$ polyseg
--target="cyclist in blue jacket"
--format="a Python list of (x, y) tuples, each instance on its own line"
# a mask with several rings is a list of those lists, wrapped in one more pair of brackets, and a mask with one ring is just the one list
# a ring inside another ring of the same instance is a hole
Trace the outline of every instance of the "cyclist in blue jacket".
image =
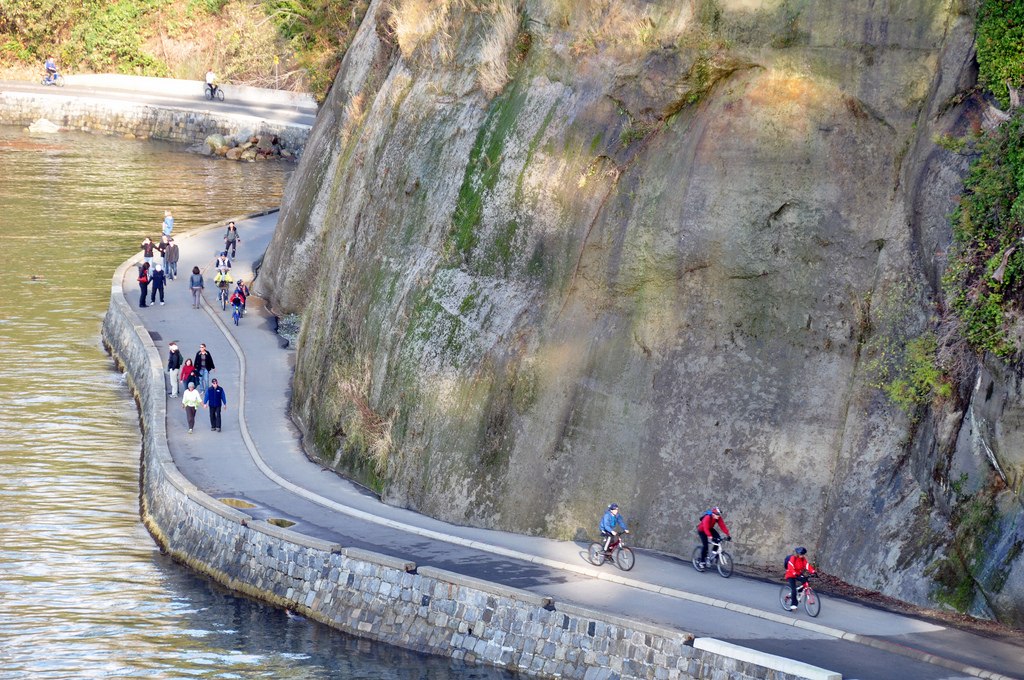
[(625, 523), (619, 513), (617, 504), (613, 503), (609, 505), (600, 523), (600, 534), (605, 537), (603, 550), (607, 552), (612, 539), (617, 533), (615, 530), (616, 525), (620, 526), (623, 533), (630, 533)]

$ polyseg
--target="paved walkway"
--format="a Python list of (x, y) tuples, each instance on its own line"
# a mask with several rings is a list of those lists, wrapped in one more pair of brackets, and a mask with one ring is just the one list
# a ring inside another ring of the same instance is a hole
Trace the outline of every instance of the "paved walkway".
[[(214, 229), (186, 238), (176, 235), (181, 251), (178, 279), (168, 285), (166, 305), (137, 310), (164, 359), (169, 341), (176, 340), (184, 356), (193, 356), (201, 342), (206, 344), (217, 366), (214, 376), (228, 393), (222, 432), (211, 432), (206, 411), (198, 413), (195, 433), (189, 435), (179, 400), (169, 401), (167, 428), (170, 450), (181, 472), (200, 489), (217, 498), (238, 498), (258, 506), (244, 511), (258, 519), (283, 518), (297, 523), (291, 529), (316, 537), (526, 589), (567, 602), (731, 642), (841, 672), (845, 678), (915, 680), (973, 677), (1024, 677), (1024, 648), (825, 596), (819, 618), (812, 620), (804, 613), (784, 614), (778, 604), (779, 585), (736, 576), (726, 581), (713, 573), (699, 574), (683, 559), (638, 550), (635, 570), (625, 573), (608, 564), (597, 569), (584, 560), (587, 545), (451, 525), (379, 502), (376, 496), (309, 461), (302, 452), (299, 433), (287, 416), (294, 354), (276, 333), (276, 322), (259, 299), (250, 299), (248, 313), (235, 328), (228, 312), (215, 308), (192, 309), (187, 276), (193, 266), (208, 267), (222, 247), (223, 229)], [(265, 250), (278, 218), (273, 214), (237, 222), (242, 241), (232, 273), (251, 281), (252, 266)], [(138, 304), (139, 289), (131, 268), (123, 286), (128, 301)], [(207, 302), (216, 301), (211, 272), (207, 272)]]

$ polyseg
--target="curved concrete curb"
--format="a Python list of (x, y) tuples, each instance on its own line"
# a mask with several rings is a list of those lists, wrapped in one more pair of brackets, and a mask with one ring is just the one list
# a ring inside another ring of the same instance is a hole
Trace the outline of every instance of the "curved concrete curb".
[(696, 638), (692, 644), (695, 648), (730, 657), (745, 662), (776, 670), (786, 674), (810, 680), (842, 680), (842, 674), (804, 663), (780, 657), (711, 638)]

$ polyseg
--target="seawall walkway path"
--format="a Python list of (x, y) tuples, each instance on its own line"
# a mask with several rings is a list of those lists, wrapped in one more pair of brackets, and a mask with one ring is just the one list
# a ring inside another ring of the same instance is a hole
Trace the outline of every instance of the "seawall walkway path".
[[(167, 400), (166, 439), (175, 465), (189, 482), (216, 499), (240, 499), (256, 506), (243, 511), (256, 520), (283, 519), (296, 523), (289, 530), (343, 547), (367, 550), (429, 566), (531, 592), (616, 617), (713, 638), (841, 673), (846, 678), (907, 680), (973, 677), (1024, 678), (1024, 647), (825, 596), (820, 617), (811, 621), (803, 611), (787, 614), (778, 607), (778, 585), (737, 576), (724, 580), (715, 573), (698, 574), (685, 559), (638, 550), (636, 568), (627, 574), (611, 565), (595, 568), (585, 560), (586, 545), (452, 525), (381, 503), (377, 497), (305, 458), (298, 431), (288, 417), (293, 352), (276, 332), (276, 320), (259, 299), (250, 298), (247, 315), (234, 327), (229, 311), (220, 311), (209, 268), (203, 309), (192, 309), (187, 277), (193, 266), (208, 268), (222, 247), (223, 227), (215, 224), (186, 236), (175, 234), (181, 250), (178, 279), (168, 284), (165, 304), (139, 309), (135, 267), (127, 267), (120, 285), (124, 299), (145, 328), (165, 363), (168, 343), (175, 340), (185, 357), (191, 357), (204, 342), (217, 363), (214, 376), (225, 389), (228, 403), (221, 432), (211, 431), (206, 410), (198, 412), (195, 433), (188, 434), (180, 398)], [(237, 221), (242, 242), (232, 268), (232, 276), (250, 281), (277, 223), (276, 212)], [(244, 419), (240, 421), (239, 396), (244, 393)], [(691, 545), (680, 546), (679, 554), (688, 555)]]

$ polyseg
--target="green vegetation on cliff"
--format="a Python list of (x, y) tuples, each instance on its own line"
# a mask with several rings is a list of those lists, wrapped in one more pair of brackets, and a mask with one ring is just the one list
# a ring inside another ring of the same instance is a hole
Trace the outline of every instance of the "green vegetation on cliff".
[[(965, 181), (959, 205), (952, 215), (954, 243), (943, 282), (948, 303), (963, 324), (961, 333), (974, 349), (1008, 357), (1021, 349), (1022, 303), (1024, 296), (1024, 146), (1024, 120), (1019, 109), (1012, 112), (1012, 118), (990, 134), (979, 134), (973, 149), (978, 156)], [(1024, 4), (1010, 0), (986, 0), (979, 11), (977, 23), (977, 44), (980, 81), (1006, 103), (1010, 97), (1007, 85), (1020, 86), (1024, 81)]]
[(211, 66), (222, 80), (243, 84), (307, 91), (323, 96), (333, 81), (342, 58), (368, 6), (368, 0), (340, 0), (332, 3), (319, 0), (189, 0), (180, 4), (166, 0), (4, 0), (0, 5), (0, 58), (10, 74), (32, 75), (48, 55), (56, 56), (61, 67), (68, 72), (106, 72), (197, 79)]

